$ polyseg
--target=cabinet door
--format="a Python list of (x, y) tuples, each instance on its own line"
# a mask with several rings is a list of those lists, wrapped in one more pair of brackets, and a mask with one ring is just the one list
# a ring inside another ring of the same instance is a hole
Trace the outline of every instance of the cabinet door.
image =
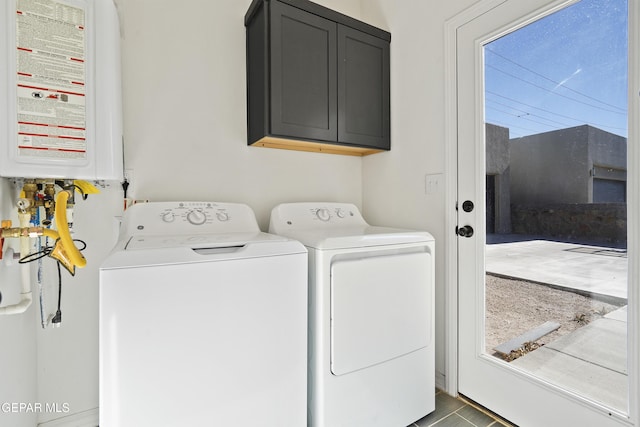
[(338, 25), (338, 137), (339, 142), (385, 149), (390, 149), (390, 86), (389, 55), (390, 47), (388, 42), (378, 38), (344, 26)]
[(337, 138), (337, 62), (336, 43), (337, 24), (333, 22), (277, 1), (271, 1), (271, 62), (270, 66), (271, 92), (271, 134), (335, 142)]

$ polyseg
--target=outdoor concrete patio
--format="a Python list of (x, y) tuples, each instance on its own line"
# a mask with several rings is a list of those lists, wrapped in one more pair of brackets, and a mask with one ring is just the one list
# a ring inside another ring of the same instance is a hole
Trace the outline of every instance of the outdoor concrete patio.
[[(627, 345), (627, 311), (625, 306), (585, 326), (515, 360), (511, 364), (553, 384), (560, 386), (601, 404), (624, 413), (628, 410)], [(503, 243), (487, 244), (486, 259), (486, 271), (493, 274), (530, 281), (573, 290), (584, 295), (591, 295), (595, 298), (624, 303), (627, 296), (627, 262), (626, 251), (622, 249), (549, 241), (539, 239), (529, 240), (509, 239), (501, 236)]]
[(487, 245), (486, 258), (486, 271), (492, 273), (572, 289), (584, 294), (594, 294), (594, 296), (611, 297), (623, 300), (627, 299), (627, 255), (625, 249), (612, 248), (535, 239), (531, 240), (514, 241)]

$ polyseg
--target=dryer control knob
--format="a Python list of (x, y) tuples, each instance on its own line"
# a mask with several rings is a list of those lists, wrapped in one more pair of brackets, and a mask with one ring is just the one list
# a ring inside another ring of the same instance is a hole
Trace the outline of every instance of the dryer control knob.
[(345, 213), (342, 209), (338, 208), (337, 210), (336, 208), (336, 215), (340, 218), (345, 218)]
[(206, 216), (204, 212), (198, 209), (190, 211), (187, 215), (187, 218), (188, 222), (194, 225), (201, 225), (205, 223), (206, 221)]
[(167, 223), (173, 222), (175, 219), (174, 213), (170, 211), (168, 212), (164, 212), (162, 215), (162, 220)]
[(316, 211), (316, 217), (322, 221), (329, 221), (329, 220), (331, 217), (330, 212), (329, 210), (325, 208), (321, 208)]

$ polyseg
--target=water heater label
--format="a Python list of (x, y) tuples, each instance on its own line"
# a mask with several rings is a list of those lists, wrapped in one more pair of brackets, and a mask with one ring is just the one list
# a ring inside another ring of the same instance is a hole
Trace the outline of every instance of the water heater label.
[(53, 0), (16, 0), (17, 94), (17, 140), (19, 156), (53, 158), (82, 159), (86, 157), (86, 32), (85, 27), (86, 13), (84, 9)]

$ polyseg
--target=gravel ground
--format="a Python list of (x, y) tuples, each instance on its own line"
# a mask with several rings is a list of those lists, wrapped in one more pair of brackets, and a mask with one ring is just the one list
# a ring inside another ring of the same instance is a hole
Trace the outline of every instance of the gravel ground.
[(508, 341), (548, 321), (554, 321), (562, 325), (558, 330), (541, 338), (537, 343), (541, 345), (551, 342), (618, 308), (618, 306), (596, 300), (568, 291), (551, 288), (547, 286), (521, 280), (509, 279), (486, 275), (486, 352), (494, 354), (493, 347)]

